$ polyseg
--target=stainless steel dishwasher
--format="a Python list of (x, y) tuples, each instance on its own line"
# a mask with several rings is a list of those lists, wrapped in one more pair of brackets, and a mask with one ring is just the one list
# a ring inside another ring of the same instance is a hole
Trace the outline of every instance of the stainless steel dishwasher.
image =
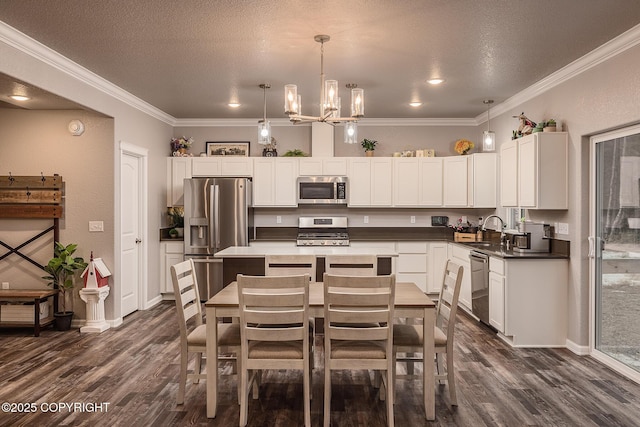
[(489, 325), (489, 256), (483, 253), (476, 251), (471, 251), (469, 255), (470, 261), (472, 301), (472, 311), (484, 324)]

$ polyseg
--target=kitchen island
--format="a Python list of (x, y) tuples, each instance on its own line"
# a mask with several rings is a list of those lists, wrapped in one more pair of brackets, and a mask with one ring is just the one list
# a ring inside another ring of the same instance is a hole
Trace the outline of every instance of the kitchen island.
[(250, 246), (232, 246), (218, 252), (213, 257), (223, 259), (223, 282), (225, 286), (236, 280), (237, 274), (256, 275), (264, 275), (265, 257), (269, 255), (315, 255), (317, 259), (316, 277), (321, 277), (324, 272), (324, 257), (328, 255), (375, 255), (378, 259), (377, 271), (379, 275), (391, 274), (393, 270), (392, 259), (399, 255), (395, 250), (383, 248), (340, 246), (300, 246), (278, 245), (269, 246), (261, 245), (256, 247)]

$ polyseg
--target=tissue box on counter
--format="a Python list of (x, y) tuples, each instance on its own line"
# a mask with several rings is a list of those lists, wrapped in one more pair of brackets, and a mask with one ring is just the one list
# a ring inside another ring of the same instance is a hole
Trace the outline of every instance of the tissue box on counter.
[[(5, 304), (0, 306), (0, 321), (5, 322), (34, 322), (34, 309), (35, 305), (31, 304)], [(47, 301), (44, 301), (39, 304), (40, 315), (40, 319), (50, 317), (49, 305)]]

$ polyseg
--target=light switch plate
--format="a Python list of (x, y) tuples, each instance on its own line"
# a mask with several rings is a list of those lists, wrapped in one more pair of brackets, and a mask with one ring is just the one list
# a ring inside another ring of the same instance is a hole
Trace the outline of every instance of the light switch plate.
[(104, 225), (103, 221), (89, 221), (89, 232), (103, 232), (104, 230)]
[(2, 282), (2, 289), (6, 290), (9, 289), (10, 289), (9, 286), (9, 282)]

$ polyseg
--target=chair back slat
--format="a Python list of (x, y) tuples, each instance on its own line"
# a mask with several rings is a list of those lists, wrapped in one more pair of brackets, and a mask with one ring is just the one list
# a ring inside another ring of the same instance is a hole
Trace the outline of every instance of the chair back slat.
[(446, 322), (446, 333), (449, 341), (453, 336), (455, 325), (455, 321), (463, 273), (463, 267), (449, 260), (448, 260), (444, 271), (442, 288), (440, 294), (436, 311), (436, 325), (441, 328)]
[(265, 258), (265, 276), (279, 276), (294, 275), (309, 274), (310, 281), (316, 281), (316, 255), (267, 255)]
[(377, 275), (377, 257), (374, 255), (327, 255), (325, 258), (325, 272), (329, 274), (336, 275), (363, 276), (373, 276)]
[(195, 319), (195, 326), (203, 325), (202, 310), (199, 296), (197, 280), (193, 260), (190, 259), (171, 266), (170, 269), (171, 273), (180, 331), (182, 340), (186, 343), (187, 337), (189, 330), (187, 323), (190, 319)]
[(308, 339), (308, 333), (303, 333), (308, 327), (309, 274), (304, 275), (282, 276), (249, 276), (241, 275), (237, 276), (240, 313), (241, 333), (243, 344), (253, 341), (287, 341)]

